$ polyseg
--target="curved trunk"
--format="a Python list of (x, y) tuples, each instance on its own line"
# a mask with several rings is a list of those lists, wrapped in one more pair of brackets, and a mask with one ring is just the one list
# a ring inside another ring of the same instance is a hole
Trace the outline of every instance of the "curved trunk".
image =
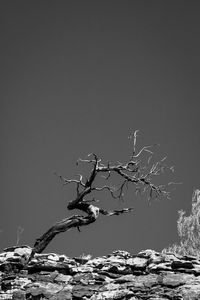
[(79, 230), (79, 227), (95, 222), (99, 215), (99, 208), (90, 204), (82, 203), (80, 203), (75, 207), (87, 213), (87, 216), (77, 215), (75, 215), (57, 222), (40, 237), (36, 239), (36, 241), (33, 248), (33, 253), (41, 253), (48, 245), (53, 238), (58, 234), (62, 232), (64, 232), (76, 226)]

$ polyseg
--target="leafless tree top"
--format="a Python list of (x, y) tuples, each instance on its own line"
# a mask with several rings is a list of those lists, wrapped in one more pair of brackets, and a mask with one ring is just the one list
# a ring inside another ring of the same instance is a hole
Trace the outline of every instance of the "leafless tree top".
[[(95, 196), (97, 192), (107, 191), (109, 196), (114, 199), (124, 200), (126, 191), (130, 185), (134, 186), (136, 195), (141, 194), (146, 195), (149, 203), (156, 198), (164, 197), (169, 199), (171, 186), (177, 183), (170, 182), (160, 185), (156, 184), (155, 177), (159, 176), (167, 170), (174, 173), (174, 167), (166, 164), (166, 156), (159, 160), (155, 161), (154, 156), (155, 149), (159, 146), (156, 144), (145, 146), (138, 150), (137, 147), (138, 129), (136, 131), (130, 134), (129, 138), (131, 142), (132, 148), (131, 154), (127, 161), (122, 163), (118, 161), (114, 163), (109, 162), (105, 163), (97, 154), (93, 153), (88, 154), (86, 159), (79, 158), (77, 162), (78, 167), (80, 163), (92, 166), (89, 175), (86, 179), (83, 175), (78, 175), (76, 179), (68, 179), (56, 173), (63, 185), (75, 184), (76, 188), (76, 195), (74, 199), (68, 202), (67, 206), (68, 210), (78, 209), (86, 213), (86, 215), (74, 215), (58, 222), (39, 238), (36, 241), (33, 249), (33, 253), (39, 253), (43, 251), (49, 243), (58, 233), (66, 231), (74, 226), (79, 230), (80, 226), (87, 225), (95, 221), (100, 214), (111, 216), (129, 212), (133, 210), (132, 207), (108, 211), (103, 209), (96, 204), (97, 200)], [(120, 179), (120, 183), (116, 185), (110, 184), (114, 179), (114, 175), (117, 175)], [(98, 177), (104, 180), (104, 184), (97, 186)]]

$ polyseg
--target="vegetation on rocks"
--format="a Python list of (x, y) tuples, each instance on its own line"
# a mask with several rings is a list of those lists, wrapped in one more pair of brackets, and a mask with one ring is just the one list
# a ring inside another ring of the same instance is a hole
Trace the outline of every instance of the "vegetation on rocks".
[(189, 216), (186, 216), (186, 212), (182, 210), (179, 211), (179, 217), (177, 221), (177, 225), (178, 233), (180, 239), (180, 243), (175, 243), (162, 251), (164, 252), (169, 251), (177, 254), (184, 255), (193, 255), (198, 257), (199, 259), (200, 255), (200, 189), (199, 191), (198, 189), (194, 191), (192, 199), (192, 205), (191, 212)]

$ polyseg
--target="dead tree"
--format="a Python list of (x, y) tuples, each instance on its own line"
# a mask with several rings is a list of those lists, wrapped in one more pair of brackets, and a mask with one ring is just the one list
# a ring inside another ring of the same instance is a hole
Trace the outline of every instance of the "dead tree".
[[(74, 200), (68, 202), (67, 208), (70, 210), (78, 209), (87, 215), (75, 215), (57, 222), (47, 231), (40, 237), (36, 239), (33, 249), (31, 257), (36, 253), (41, 253), (55, 236), (60, 233), (68, 230), (74, 227), (80, 230), (81, 225), (82, 226), (88, 225), (96, 221), (100, 214), (108, 216), (117, 215), (124, 213), (131, 212), (134, 208), (124, 208), (120, 210), (106, 211), (95, 204), (96, 200), (93, 193), (104, 191), (107, 191), (110, 196), (115, 199), (123, 199), (125, 191), (131, 183), (135, 188), (135, 193), (146, 194), (149, 202), (154, 198), (163, 197), (170, 198), (169, 186), (176, 183), (171, 182), (164, 185), (155, 185), (153, 178), (165, 172), (166, 169), (174, 171), (174, 167), (168, 167), (165, 162), (166, 157), (154, 162), (152, 158), (154, 153), (154, 148), (159, 145), (156, 144), (144, 147), (137, 151), (136, 150), (136, 145), (138, 130), (133, 133), (130, 136), (132, 147), (132, 152), (130, 157), (127, 162), (124, 163), (118, 162), (114, 164), (110, 163), (103, 163), (102, 161), (96, 154), (92, 153), (88, 155), (87, 159), (79, 159), (76, 164), (85, 163), (91, 165), (91, 170), (88, 178), (84, 178), (80, 174), (78, 179), (65, 179), (62, 175), (58, 175), (63, 184), (63, 185), (74, 184), (76, 185), (76, 196)], [(117, 186), (112, 186), (109, 184), (114, 174), (117, 174), (121, 180), (121, 183)], [(101, 186), (97, 186), (96, 180), (99, 176), (103, 177), (106, 184)], [(87, 199), (90, 194), (91, 200)]]

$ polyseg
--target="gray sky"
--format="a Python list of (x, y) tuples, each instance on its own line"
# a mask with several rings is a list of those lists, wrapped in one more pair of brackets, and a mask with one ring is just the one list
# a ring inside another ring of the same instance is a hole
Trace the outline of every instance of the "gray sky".
[[(47, 252), (64, 253), (71, 256), (90, 253), (94, 255), (103, 255), (117, 249), (122, 249), (134, 253), (142, 249), (152, 248), (158, 251), (177, 240), (176, 222), (177, 212), (181, 208), (189, 212), (193, 188), (200, 188), (199, 168), (200, 138), (199, 134), (200, 58), (200, 3), (196, 1), (141, 1), (24, 1), (2, 1), (0, 3), (0, 30), (1, 34), (0, 63), (1, 88), (0, 93), (0, 136), (1, 142), (0, 171), (0, 240), (1, 250), (16, 243), (18, 226), (24, 228), (21, 243), (29, 245), (56, 221), (72, 214), (66, 210), (67, 202), (74, 197), (74, 189), (70, 187), (62, 188), (53, 172), (57, 171), (69, 179), (80, 173), (75, 164), (77, 158), (84, 157), (91, 152), (95, 152), (107, 161), (119, 160), (124, 161), (129, 157), (131, 149), (127, 138), (131, 130), (140, 129), (139, 146), (157, 142), (161, 143), (160, 154), (168, 156), (169, 164), (176, 165), (176, 174), (169, 179), (184, 182), (172, 194), (172, 201), (156, 201), (149, 207), (144, 199), (129, 196), (124, 206), (135, 206), (135, 211), (131, 214), (116, 217), (100, 217), (96, 223), (82, 229), (81, 233), (75, 230), (58, 235), (47, 248)], [(123, 208), (119, 202), (113, 203), (107, 195), (102, 201), (102, 207)]]

